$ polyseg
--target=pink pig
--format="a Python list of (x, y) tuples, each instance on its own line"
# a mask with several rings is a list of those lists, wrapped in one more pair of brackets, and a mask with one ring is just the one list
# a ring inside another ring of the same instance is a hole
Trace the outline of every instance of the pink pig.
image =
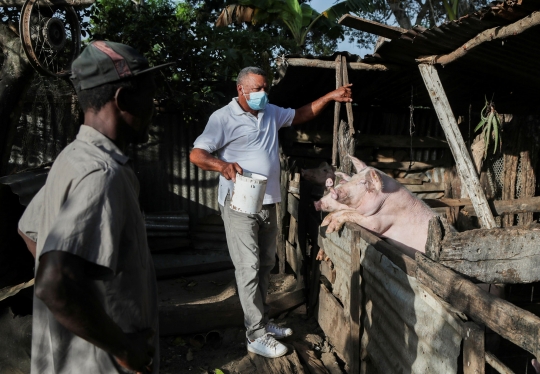
[(323, 220), (321, 226), (328, 226), (327, 233), (339, 230), (345, 222), (352, 222), (358, 224), (384, 238), (413, 258), (416, 251), (425, 252), (425, 245), (427, 238), (429, 221), (434, 215), (432, 210), (395, 180), (378, 170), (368, 166), (356, 158), (349, 156), (358, 172), (349, 181), (334, 188), (330, 188), (330, 193), (315, 203), (316, 209), (332, 212)]

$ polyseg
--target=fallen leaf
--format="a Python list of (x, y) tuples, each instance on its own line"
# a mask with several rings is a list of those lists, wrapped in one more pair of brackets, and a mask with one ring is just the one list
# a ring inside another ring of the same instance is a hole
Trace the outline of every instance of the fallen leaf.
[(192, 361), (194, 357), (193, 358), (193, 354), (191, 350), (192, 349), (189, 349), (186, 356), (186, 360), (188, 361)]
[(193, 281), (191, 282), (186, 286), (191, 287), (192, 287), (196, 285), (197, 285), (197, 283)]
[(215, 369), (214, 372), (216, 374), (224, 374), (224, 372), (223, 371), (219, 369)]

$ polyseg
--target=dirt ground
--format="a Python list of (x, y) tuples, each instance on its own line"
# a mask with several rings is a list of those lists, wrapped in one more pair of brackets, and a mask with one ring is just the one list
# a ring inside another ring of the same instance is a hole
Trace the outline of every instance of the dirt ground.
[[(292, 328), (295, 334), (281, 341), (289, 347), (287, 355), (272, 362), (247, 352), (245, 341), (245, 330), (240, 326), (188, 335), (170, 336), (160, 338), (161, 360), (161, 374), (189, 373), (240, 373), (244, 374), (269, 372), (276, 373), (309, 373), (308, 369), (297, 353), (298, 347), (302, 347), (315, 357), (322, 360), (321, 362), (331, 374), (343, 373), (343, 364), (333, 352), (315, 318), (307, 315), (306, 306), (303, 304), (280, 315), (274, 322)], [(161, 302), (173, 302), (180, 297), (185, 301), (211, 297), (222, 291), (234, 278), (233, 270), (163, 281), (159, 284)], [(294, 278), (290, 275), (273, 274), (269, 293), (277, 293), (289, 291), (295, 286)], [(175, 285), (176, 293), (172, 297), (170, 293), (170, 285)], [(167, 282), (168, 287), (164, 287), (163, 282)]]

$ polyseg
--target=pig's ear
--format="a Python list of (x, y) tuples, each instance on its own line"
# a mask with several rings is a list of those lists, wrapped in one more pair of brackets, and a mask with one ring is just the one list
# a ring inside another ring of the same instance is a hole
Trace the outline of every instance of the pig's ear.
[(327, 178), (325, 184), (326, 187), (329, 188), (327, 187), (332, 187), (334, 184), (332, 179), (331, 178)]
[(368, 180), (369, 190), (371, 192), (379, 192), (381, 191), (383, 186), (381, 176), (373, 169), (372, 168), (369, 172), (369, 176)]
[(353, 156), (349, 155), (348, 155), (352, 162), (355, 167), (357, 174), (361, 170), (367, 167), (367, 166), (365, 163), (358, 159)]

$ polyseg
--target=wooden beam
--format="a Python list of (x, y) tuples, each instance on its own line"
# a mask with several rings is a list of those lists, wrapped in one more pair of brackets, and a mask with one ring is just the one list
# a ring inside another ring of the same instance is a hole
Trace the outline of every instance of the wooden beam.
[[(277, 62), (288, 66), (299, 67), (319, 68), (330, 69), (336, 69), (336, 62), (332, 61), (328, 61), (315, 59), (297, 58), (288, 58), (286, 57), (284, 63), (282, 60)], [(401, 69), (398, 65), (376, 64), (371, 64), (360, 62), (348, 62), (347, 67), (352, 70), (359, 71), (363, 70), (366, 71), (379, 71), (383, 72), (393, 70), (391, 71), (396, 71)]]
[(453, 155), (456, 162), (456, 167), (461, 178), (462, 186), (465, 186), (479, 219), (481, 226), (485, 228), (493, 228), (497, 226), (478, 178), (475, 167), (470, 156), (443, 88), (436, 69), (433, 65), (424, 64), (420, 64), (419, 68), (423, 79), (432, 101), (442, 127), (445, 133)]
[(509, 38), (520, 34), (530, 29), (540, 25), (540, 12), (535, 12), (509, 25), (491, 28), (480, 33), (459, 48), (449, 54), (443, 55), (426, 56), (418, 58), (416, 61), (422, 64), (437, 64), (446, 65), (464, 56), (485, 42), (491, 42), (495, 40), (505, 40)]
[[(357, 147), (372, 147), (395, 148), (409, 148), (411, 145), (411, 138), (407, 136), (379, 135), (363, 134), (357, 141)], [(328, 131), (312, 130), (296, 130), (295, 136), (291, 141), (301, 143), (332, 144), (333, 140), (332, 133)], [(413, 137), (412, 142), (413, 148), (449, 148), (448, 143), (445, 139), (426, 136), (427, 137)]]
[(445, 301), (451, 304), (453, 308), (468, 315), (474, 320), (482, 323), (499, 335), (531, 353), (537, 358), (540, 353), (540, 318), (522, 309), (483, 290), (479, 287), (451, 270), (429, 259), (417, 251), (415, 259), (417, 264), (416, 279), (431, 290)]
[[(530, 212), (528, 213), (540, 212), (540, 197), (528, 197), (530, 198), (514, 199), (515, 200), (495, 201), (491, 202), (497, 215), (500, 215), (510, 213), (521, 213)], [(463, 211), (472, 216), (476, 216), (476, 213), (473, 208), (471, 204), (466, 204), (462, 209)]]
[[(337, 101), (335, 102), (334, 115), (333, 137), (332, 140), (332, 165), (337, 168), (338, 142), (338, 132), (340, 120), (340, 115), (341, 103)], [(342, 56), (338, 55), (336, 58), (335, 66), (336, 74), (336, 89), (342, 86), (342, 72), (343, 66), (341, 62)]]
[(445, 191), (445, 184), (443, 183), (422, 183), (424, 184), (416, 185), (405, 185), (403, 186), (411, 192), (417, 193), (430, 192), (434, 192)]
[(320, 288), (318, 308), (316, 311), (316, 318), (321, 328), (325, 333), (329, 341), (334, 346), (335, 351), (339, 353), (342, 359), (346, 359), (345, 356), (350, 343), (348, 338), (350, 329), (349, 326), (349, 319), (345, 317), (343, 307), (323, 284)]
[(396, 39), (408, 31), (399, 27), (395, 27), (382, 24), (377, 22), (346, 14), (339, 19), (338, 23), (358, 30), (370, 33), (376, 35), (384, 37), (388, 39)]
[(463, 374), (485, 374), (485, 337), (483, 329), (473, 322), (464, 322), (465, 328), (463, 339)]
[(416, 162), (409, 168), (410, 163), (408, 162), (366, 162), (365, 161), (366, 165), (374, 167), (378, 169), (390, 169), (406, 171), (414, 171), (430, 169), (436, 167), (445, 165), (445, 161), (434, 161), (429, 163), (421, 162)]
[(514, 372), (498, 359), (496, 356), (489, 352), (485, 352), (485, 362), (488, 364), (499, 373), (502, 374), (514, 374)]
[(288, 194), (287, 203), (287, 210), (290, 215), (298, 222), (298, 215), (299, 199), (292, 194)]
[(350, 341), (349, 350), (349, 360), (348, 364), (350, 373), (360, 373), (360, 352), (361, 348), (360, 339), (361, 332), (360, 327), (360, 312), (362, 304), (362, 297), (360, 284), (361, 280), (360, 271), (361, 273), (361, 251), (359, 245), (351, 245), (350, 268), (351, 275), (350, 280), (349, 314), (349, 327), (350, 325), (349, 336)]
[(501, 228), (470, 230), (462, 233), (446, 231), (444, 237), (440, 243), (439, 263), (469, 277), (485, 283), (497, 283), (514, 284), (540, 281), (540, 254), (538, 250), (538, 244), (540, 240), (540, 229), (527, 229), (522, 226)]
[[(354, 119), (352, 107), (352, 103), (350, 102), (346, 102), (345, 107), (346, 105), (347, 120), (349, 128), (351, 138), (353, 137), (355, 133), (354, 126)], [(345, 85), (349, 84), (348, 72), (347, 65), (347, 60), (345, 56), (342, 56), (342, 81), (343, 85)], [(354, 145), (353, 148), (354, 150)]]

